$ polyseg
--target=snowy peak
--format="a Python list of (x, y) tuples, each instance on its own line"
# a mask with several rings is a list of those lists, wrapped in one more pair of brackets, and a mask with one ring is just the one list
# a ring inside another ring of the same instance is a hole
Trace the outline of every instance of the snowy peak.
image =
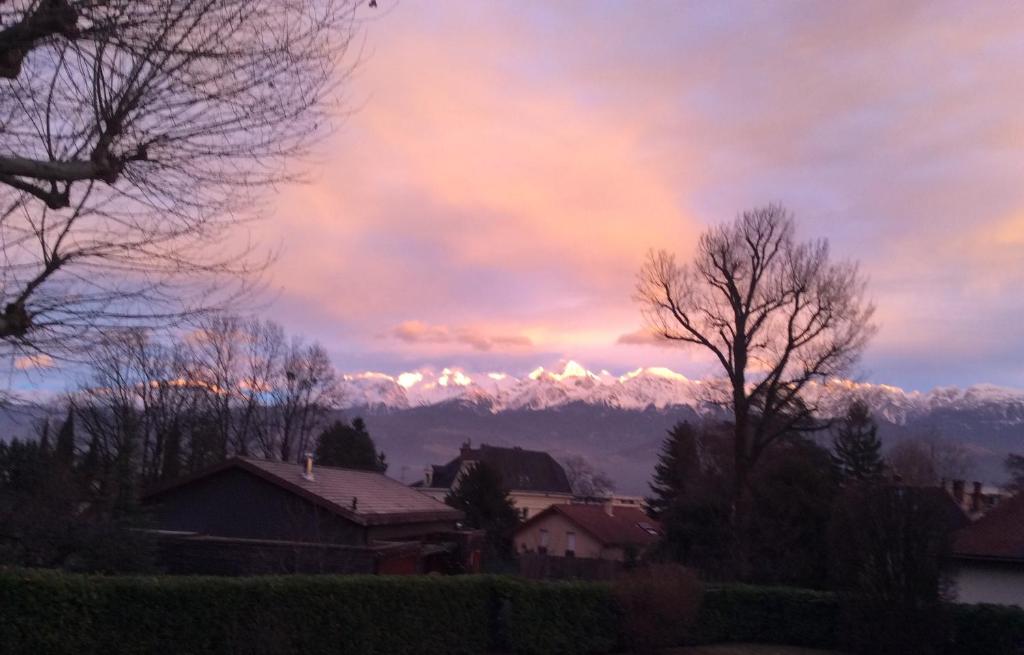
[[(352, 373), (342, 376), (345, 408), (370, 407), (392, 409), (405, 409), (458, 401), (488, 408), (492, 412), (521, 409), (536, 410), (555, 408), (577, 402), (591, 405), (634, 410), (689, 407), (701, 412), (708, 404), (712, 385), (708, 381), (693, 380), (664, 366), (640, 368), (617, 376), (605, 370), (593, 372), (574, 360), (563, 362), (559, 371), (538, 367), (522, 378), (502, 372), (472, 372), (456, 367), (445, 368), (439, 371), (427, 369), (402, 373), (396, 376), (375, 372)], [(863, 399), (880, 418), (900, 426), (915, 418), (938, 411), (970, 411), (993, 421), (1024, 423), (1024, 392), (990, 385), (976, 385), (964, 389), (945, 387), (922, 393), (889, 385), (863, 383), (846, 380), (833, 380), (808, 387), (807, 396), (826, 415), (840, 415), (853, 398)]]

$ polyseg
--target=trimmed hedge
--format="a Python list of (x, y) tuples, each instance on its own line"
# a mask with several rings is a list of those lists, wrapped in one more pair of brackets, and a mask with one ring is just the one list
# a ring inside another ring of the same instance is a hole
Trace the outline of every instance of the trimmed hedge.
[(975, 605), (954, 605), (951, 613), (952, 633), (947, 650), (950, 655), (1019, 655), (1024, 654), (1024, 610), (1019, 607), (984, 604)]
[[(608, 653), (620, 646), (620, 616), (609, 584), (578, 582), (536, 582), (493, 576), (431, 577), (315, 576), (232, 578), (188, 577), (97, 577), (33, 571), (0, 572), (0, 651), (16, 653), (121, 654), (181, 653), (190, 655), (277, 654), (315, 655), (510, 652), (518, 655)], [(735, 585), (708, 588), (693, 636), (695, 642), (747, 641), (833, 649), (839, 643), (840, 603), (832, 593)], [(1024, 655), (1024, 609), (991, 605), (951, 607), (949, 655)]]
[(831, 593), (804, 589), (730, 585), (709, 588), (706, 592), (694, 636), (695, 643), (755, 642), (825, 649), (834, 648), (838, 641), (837, 629), (839, 625), (840, 605), (837, 597)]
[(260, 654), (321, 654), (482, 653), (490, 647), (493, 583), (489, 578), (365, 577), (339, 577), (315, 576), (234, 578), (166, 577), (96, 577), (31, 573), (0, 576), (0, 643), (11, 652), (69, 654), (107, 653)]

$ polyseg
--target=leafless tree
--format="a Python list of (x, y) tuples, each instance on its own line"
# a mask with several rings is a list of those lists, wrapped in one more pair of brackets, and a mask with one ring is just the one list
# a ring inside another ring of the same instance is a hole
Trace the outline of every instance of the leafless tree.
[(651, 252), (639, 275), (635, 294), (649, 328), (663, 339), (696, 346), (710, 352), (725, 378), (722, 402), (731, 408), (734, 419), (734, 508), (748, 491), (750, 472), (765, 450), (784, 434), (807, 425), (816, 410), (807, 393), (809, 386), (847, 373), (874, 332), (872, 304), (864, 298), (866, 284), (855, 263), (831, 261), (827, 240), (797, 242), (793, 217), (780, 206), (772, 205), (742, 213), (734, 222), (710, 228), (700, 237), (692, 262), (680, 265), (668, 251)]
[(581, 455), (571, 455), (562, 459), (561, 462), (573, 492), (576, 496), (587, 497), (611, 496), (615, 489), (614, 481), (603, 471), (596, 468), (591, 462)]
[(299, 339), (293, 339), (283, 356), (281, 373), (270, 391), (278, 418), (278, 443), (280, 459), (287, 461), (301, 456), (312, 448), (311, 441), (315, 432), (323, 427), (329, 410), (335, 408), (340, 400), (340, 391), (336, 374), (325, 350), (318, 344), (306, 345)]
[(0, 347), (66, 355), (111, 327), (167, 325), (182, 317), (229, 304), (266, 262), (238, 229), (253, 216), (257, 195), (271, 184), (292, 178), (284, 164), (305, 153), (327, 124), (335, 89), (345, 72), (339, 65), (352, 39), (356, 23), (357, 0), (5, 0), (0, 7)]
[(974, 466), (974, 460), (967, 448), (961, 442), (941, 436), (938, 432), (932, 431), (914, 436), (893, 445), (888, 451), (885, 458), (890, 470), (902, 483), (913, 486), (936, 486), (943, 480), (962, 480), (968, 477)]

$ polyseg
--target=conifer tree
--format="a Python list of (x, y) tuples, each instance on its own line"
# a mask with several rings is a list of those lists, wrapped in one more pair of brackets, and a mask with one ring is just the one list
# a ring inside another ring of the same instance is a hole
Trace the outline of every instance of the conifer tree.
[(504, 485), (499, 471), (481, 461), (471, 468), (460, 480), (457, 487), (446, 496), (445, 503), (464, 512), (466, 525), (472, 528), (485, 530), (487, 534), (486, 539), (490, 552), (502, 559), (510, 559), (513, 554), (513, 534), (518, 523), (518, 515)]
[(871, 414), (870, 408), (863, 401), (855, 400), (849, 407), (845, 415), (837, 425), (833, 443), (833, 461), (839, 470), (841, 477), (848, 482), (867, 482), (880, 480), (884, 473), (884, 462), (881, 455), (881, 442), (877, 435), (878, 427)]
[(698, 431), (691, 423), (684, 421), (678, 423), (668, 431), (668, 435), (663, 442), (655, 468), (653, 479), (649, 485), (653, 494), (647, 501), (650, 513), (656, 518), (660, 516), (673, 506), (678, 498), (685, 493), (688, 481), (693, 477), (699, 467), (698, 440)]
[(57, 465), (66, 471), (70, 471), (74, 463), (75, 445), (75, 437), (74, 416), (73, 412), (69, 410), (68, 414), (59, 431), (57, 437), (55, 450), (54, 454)]
[(322, 465), (385, 472), (387, 465), (383, 452), (378, 452), (362, 418), (355, 418), (351, 425), (336, 421), (319, 435), (314, 455), (317, 462)]

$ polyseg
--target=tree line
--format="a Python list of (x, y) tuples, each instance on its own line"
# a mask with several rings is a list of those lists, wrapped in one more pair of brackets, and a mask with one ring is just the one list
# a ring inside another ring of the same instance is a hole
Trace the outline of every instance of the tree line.
[[(378, 451), (363, 420), (330, 420), (341, 400), (338, 376), (323, 346), (286, 333), (279, 325), (261, 319), (222, 315), (208, 319), (192, 331), (160, 337), (149, 331), (128, 329), (110, 333), (91, 353), (80, 384), (64, 398), (66, 413), (56, 430), (48, 418), (39, 423), (36, 438), (0, 444), (0, 561), (32, 565), (104, 570), (145, 569), (153, 552), (142, 533), (130, 529), (147, 525), (138, 497), (147, 487), (203, 469), (233, 456), (250, 456), (294, 462), (311, 453), (320, 465), (386, 471), (386, 455)], [(106, 542), (118, 539), (120, 545), (111, 550)]]

